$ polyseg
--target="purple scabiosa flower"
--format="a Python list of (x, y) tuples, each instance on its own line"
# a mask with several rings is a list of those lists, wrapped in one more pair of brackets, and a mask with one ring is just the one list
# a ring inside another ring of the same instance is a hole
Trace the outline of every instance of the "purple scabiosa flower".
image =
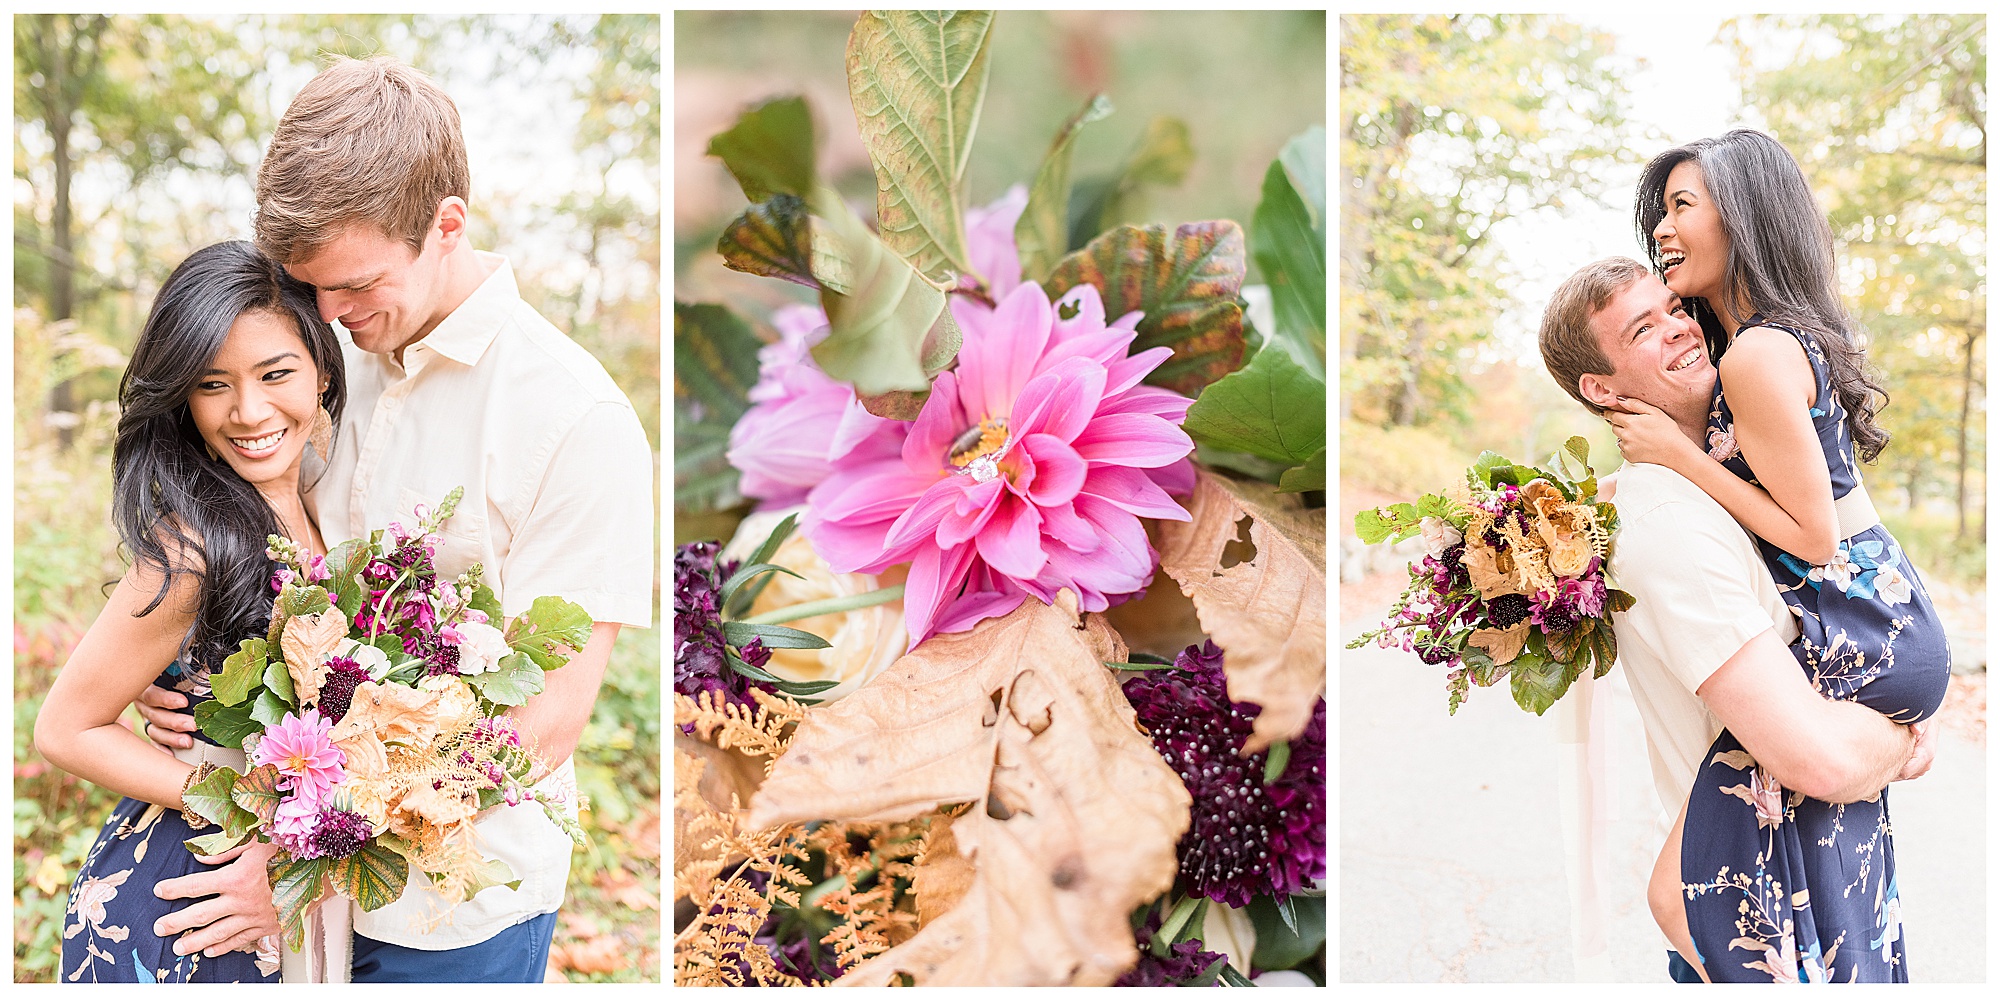
[(1289, 761), (1275, 782), (1264, 783), (1268, 751), (1242, 758), (1238, 753), (1262, 707), (1230, 702), (1222, 669), (1223, 653), (1211, 640), (1181, 651), (1173, 669), (1143, 672), (1124, 683), (1124, 690), (1155, 747), (1183, 781), (1194, 801), (1190, 827), (1179, 843), (1180, 875), (1176, 889), (1239, 908), (1259, 894), (1282, 898), (1323, 877), (1326, 872), (1325, 700), (1316, 705), (1306, 730), (1289, 745)]
[(336, 656), (326, 660), (328, 672), (321, 686), (317, 706), (320, 714), (330, 722), (336, 724), (342, 720), (352, 705), (352, 695), (359, 685), (370, 680), (366, 668), (350, 657)]
[[(1116, 987), (1148, 987), (1187, 986), (1200, 981), (1225, 956), (1221, 953), (1205, 950), (1201, 940), (1191, 938), (1171, 946), (1167, 955), (1161, 956), (1153, 954), (1151, 943), (1162, 925), (1162, 914), (1156, 909), (1150, 912), (1145, 922), (1135, 933), (1140, 955), (1138, 962), (1114, 982)], [(1220, 985), (1212, 977), (1209, 985)]]
[(310, 833), (310, 844), (319, 856), (335, 859), (345, 858), (359, 851), (373, 836), (372, 828), (366, 818), (360, 814), (343, 809), (328, 809), (320, 812), (316, 825)]

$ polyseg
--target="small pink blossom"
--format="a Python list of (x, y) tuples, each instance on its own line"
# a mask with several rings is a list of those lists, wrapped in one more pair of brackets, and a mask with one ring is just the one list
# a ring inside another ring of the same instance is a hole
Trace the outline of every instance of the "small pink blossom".
[(316, 808), (333, 786), (345, 781), (344, 756), (328, 736), (333, 724), (314, 710), (306, 710), (303, 715), (288, 714), (276, 724), (267, 727), (251, 758), (258, 765), (273, 764), (278, 770), (280, 788), (293, 791), (297, 798), (308, 802)]
[(760, 500), (760, 508), (781, 508), (801, 503), (809, 491), (830, 473), (832, 461), (858, 452), (868, 458), (891, 456), (899, 450), (908, 424), (875, 416), (862, 407), (851, 386), (825, 375), (811, 361), (810, 346), (827, 335), (826, 319), (816, 307), (787, 306), (772, 317), (781, 334), (780, 341), (760, 349), (760, 381), (748, 394), (754, 403), (732, 428), (726, 459), (741, 472), (738, 488), (745, 495)]

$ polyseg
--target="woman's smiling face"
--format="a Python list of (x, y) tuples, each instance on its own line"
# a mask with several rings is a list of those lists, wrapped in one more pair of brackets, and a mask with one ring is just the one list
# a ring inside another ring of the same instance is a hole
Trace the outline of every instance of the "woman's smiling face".
[(254, 309), (237, 316), (224, 342), (187, 401), (194, 423), (202, 438), (241, 477), (260, 488), (289, 478), (293, 483), (319, 407), (321, 376), (289, 316)]
[(1683, 298), (1703, 298), (1713, 306), (1724, 307), (1723, 289), (1730, 243), (1721, 218), (1708, 191), (1697, 160), (1682, 161), (1670, 171), (1663, 191), (1664, 215), (1653, 231), (1664, 269), (1662, 275), (1668, 287)]

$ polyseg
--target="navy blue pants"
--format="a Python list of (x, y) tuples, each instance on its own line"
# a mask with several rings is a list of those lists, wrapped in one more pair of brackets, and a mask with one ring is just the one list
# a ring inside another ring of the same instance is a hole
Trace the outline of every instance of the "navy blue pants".
[(557, 914), (550, 912), (513, 926), (480, 943), (456, 949), (434, 951), (409, 948), (356, 935), (354, 939), (352, 981), (358, 983), (541, 983), (544, 979)]

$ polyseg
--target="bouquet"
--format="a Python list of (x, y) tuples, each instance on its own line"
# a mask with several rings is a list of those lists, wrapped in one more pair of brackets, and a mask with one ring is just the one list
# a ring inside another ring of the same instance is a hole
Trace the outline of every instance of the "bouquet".
[(1427, 664), (1448, 666), (1449, 711), (1454, 714), (1473, 685), (1490, 686), (1508, 678), (1516, 704), (1541, 716), (1594, 661), (1595, 677), (1607, 675), (1617, 655), (1609, 614), (1630, 609), (1635, 597), (1612, 586), (1606, 566), (1618, 519), (1614, 504), (1596, 499), (1597, 483), (1584, 438), (1572, 436), (1550, 460), (1550, 468), (1519, 465), (1489, 450), (1467, 472), (1463, 495), (1426, 494), (1416, 501), (1363, 511), (1355, 517), (1356, 534), (1364, 543), (1395, 542), (1422, 533), (1426, 555), (1409, 569), (1411, 580), (1381, 627), (1346, 645), (1350, 650), (1372, 642), (1415, 652)]
[[(1193, 158), (1198, 124), (1156, 117), (1124, 160), (1096, 173), (1077, 137), (1114, 112), (1110, 93), (1085, 96), (1053, 131), (1020, 136), (1001, 163), (1042, 162), (993, 201), (974, 201), (965, 171), (982, 104), (1026, 116), (1034, 105), (985, 91), (1013, 12), (870, 11), (857, 17), (846, 48), (847, 103), (874, 172), (872, 224), (818, 170), (827, 115), (783, 95), (748, 108), (706, 145), (748, 201), (734, 220), (715, 219), (716, 249), (724, 268), (787, 282), (816, 300), (677, 301), (675, 641), (675, 983), (693, 985), (1205, 985), (1293, 967), (1324, 976), (1325, 778), (1325, 132), (1304, 115), (1255, 144), (1264, 181), (1252, 216), (1165, 223), (1137, 207), (1141, 187), (1177, 183)], [(1179, 67), (1107, 90), (1129, 93), (1186, 73)], [(697, 266), (682, 293), (710, 283)]]
[(494, 807), (536, 804), (577, 842), (582, 834), (563, 799), (533, 790), (528, 781), (537, 759), (503, 711), (543, 691), (543, 672), (561, 666), (588, 641), (592, 622), (579, 606), (546, 596), (501, 628), (501, 609), (478, 564), (453, 580), (439, 579), (433, 559), (441, 528), (464, 494), (460, 487), (433, 510), (416, 507), (414, 529), (399, 522), (317, 556), (287, 538), (271, 536), (267, 555), (283, 565), (273, 574), (277, 595), (267, 637), (246, 639), (210, 683), (215, 698), (195, 707), (200, 731), (221, 745), (244, 748), (252, 767), (241, 775), (228, 767), (197, 773), (184, 796), (188, 810), (221, 828), (186, 843), (197, 854), (214, 855), (252, 838), (277, 844), (283, 854), (271, 867), (272, 888), (289, 948), (301, 948), (306, 911), (336, 891), (372, 912), (401, 896), (413, 870), (424, 874), (450, 905), (493, 885), (519, 885), (505, 864), (481, 858), (472, 822)]

